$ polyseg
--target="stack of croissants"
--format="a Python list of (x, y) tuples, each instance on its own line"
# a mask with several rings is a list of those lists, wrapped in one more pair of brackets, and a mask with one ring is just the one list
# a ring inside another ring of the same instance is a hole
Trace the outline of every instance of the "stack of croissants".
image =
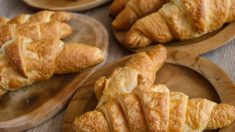
[(231, 124), (235, 119), (235, 106), (221, 103), (219, 104), (203, 98), (190, 98), (185, 94), (181, 92), (170, 92), (166, 85), (160, 84), (154, 84), (156, 77), (155, 78), (156, 73), (162, 66), (166, 60), (167, 52), (164, 46), (158, 45), (147, 51), (137, 53), (132, 56), (123, 67), (117, 67), (109, 77), (101, 77), (95, 82), (94, 91), (99, 102), (95, 110), (82, 114), (75, 119), (73, 125), (75, 131), (80, 132), (160, 132), (201, 132), (208, 129), (212, 130), (225, 127)]
[(114, 0), (110, 9), (110, 14), (114, 19), (112, 25), (115, 31), (120, 32), (124, 32), (127, 34), (119, 41), (126, 47), (136, 49), (142, 48), (155, 43), (165, 43), (174, 40), (187, 40), (195, 38), (216, 30), (222, 27), (225, 23), (229, 23), (235, 20), (235, 0)]
[(1, 48), (0, 53), (0, 97), (9, 91), (13, 91), (36, 82), (49, 79), (55, 74), (64, 74), (71, 73), (80, 72), (86, 68), (90, 67), (103, 61), (104, 57), (103, 53), (99, 48), (87, 45), (88, 44), (72, 43), (65, 43), (61, 40), (67, 37), (72, 34), (72, 27), (67, 23), (72, 18), (71, 14), (64, 12), (41, 11), (32, 15), (26, 14), (22, 14), (11, 19), (8, 19), (4, 17), (0, 17), (0, 44)]

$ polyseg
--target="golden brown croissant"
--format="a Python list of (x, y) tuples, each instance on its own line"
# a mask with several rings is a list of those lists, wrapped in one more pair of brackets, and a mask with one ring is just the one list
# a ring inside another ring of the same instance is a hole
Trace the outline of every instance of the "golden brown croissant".
[(41, 11), (34, 14), (22, 14), (15, 17), (10, 20), (8, 20), (7, 24), (17, 24), (32, 23), (30, 22), (35, 23), (42, 23), (55, 21), (66, 22), (70, 20), (71, 19), (71, 15), (69, 13), (65, 12), (60, 12), (48, 11), (44, 10), (46, 11)]
[(96, 95), (99, 100), (99, 102), (98, 106), (100, 106), (106, 102), (111, 98), (115, 97), (117, 94), (124, 93), (130, 93), (136, 86), (141, 84), (144, 85), (151, 85), (154, 83), (155, 79), (155, 75), (156, 73), (161, 67), (164, 63), (167, 55), (165, 47), (159, 45), (155, 47), (154, 47), (150, 50), (145, 52), (141, 52), (134, 55), (131, 58), (125, 65), (126, 66), (122, 67), (116, 68), (109, 78), (103, 77), (99, 78), (96, 82), (95, 85), (95, 89)]
[(8, 24), (0, 27), (0, 46), (2, 46), (5, 42), (14, 38), (18, 36), (21, 36), (28, 37), (35, 41), (36, 40), (52, 38), (57, 38), (59, 39), (64, 38), (71, 34), (72, 33), (72, 29), (68, 24), (59, 22), (58, 21), (54, 21), (54, 22), (43, 23), (37, 24), (39, 23), (28, 23), (19, 25), (15, 24)]
[(174, 39), (181, 40), (193, 39), (207, 33), (211, 32), (220, 28), (226, 23), (234, 21), (235, 17), (235, 0), (176, 0), (172, 0), (172, 1), (164, 5), (159, 11), (145, 17), (139, 20), (132, 26), (130, 30), (127, 34), (124, 40), (124, 44), (128, 47), (133, 48), (140, 48), (145, 47), (153, 42), (158, 42), (163, 43), (168, 42)]
[[(162, 7), (162, 5), (168, 2), (168, 0), (129, 0), (126, 4), (125, 8), (118, 14), (112, 23), (113, 28), (117, 30), (127, 30), (139, 19), (147, 15), (156, 11)], [(114, 4), (116, 4), (116, 1), (114, 1)]]
[(183, 93), (179, 92), (169, 92), (168, 88), (164, 85), (155, 85), (150, 87), (148, 86), (140, 86), (135, 89), (133, 93), (120, 94), (119, 96), (116, 96), (115, 100), (111, 100), (107, 103), (99, 108), (101, 109), (88, 112), (75, 119), (74, 123), (74, 127), (77, 132), (96, 132), (100, 131), (131, 132), (161, 132), (201, 132), (206, 129), (216, 129), (225, 127), (231, 124), (235, 119), (235, 107), (231, 105), (225, 104), (218, 104), (214, 102), (202, 98), (192, 99), (188, 99), (188, 96)]
[(81, 44), (75, 43), (65, 44), (61, 41), (57, 39), (45, 39), (37, 41), (32, 41), (31, 39), (23, 37), (18, 37), (5, 43), (2, 48), (3, 52), (0, 55), (0, 89), (2, 89), (0, 93), (4, 93), (4, 91), (11, 91), (33, 83), (51, 78), (53, 74), (60, 74), (69, 73), (80, 72), (84, 69), (99, 63), (103, 61), (104, 57), (100, 49), (92, 46)]
[(129, 0), (114, 0), (111, 5), (109, 10), (109, 14), (111, 17), (115, 17), (117, 15), (125, 8), (126, 4)]

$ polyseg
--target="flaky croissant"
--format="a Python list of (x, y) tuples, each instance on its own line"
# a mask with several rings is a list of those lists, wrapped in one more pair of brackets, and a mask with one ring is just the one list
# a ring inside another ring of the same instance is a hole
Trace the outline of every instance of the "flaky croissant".
[(0, 54), (0, 96), (7, 91), (10, 91), (18, 89), (24, 86), (29, 85), (33, 83), (51, 78), (53, 74), (59, 74), (80, 72), (84, 69), (99, 63), (103, 61), (104, 57), (100, 49), (92, 46), (81, 44), (76, 43), (64, 44), (64, 42), (57, 39), (45, 39), (36, 41), (32, 41), (31, 39), (23, 37), (19, 37), (6, 42), (1, 49), (4, 50)]
[(55, 38), (61, 39), (66, 37), (72, 33), (72, 28), (68, 24), (56, 21), (52, 22), (44, 23), (28, 23), (19, 25), (15, 24), (10, 24), (4, 25), (0, 27), (0, 46), (1, 46), (7, 41), (19, 36), (22, 36), (30, 38), (35, 41), (38, 40), (42, 39)]
[(159, 70), (166, 60), (167, 52), (164, 46), (159, 45), (154, 47), (150, 50), (145, 52), (141, 52), (134, 55), (128, 61), (123, 67), (116, 68), (109, 78), (105, 78), (107, 77), (101, 77), (96, 81), (95, 86), (95, 92), (98, 99), (99, 99), (99, 103), (97, 107), (98, 107), (105, 103), (111, 98), (115, 97), (117, 94), (124, 93), (129, 93), (138, 85), (151, 85), (153, 84), (155, 80), (156, 72)]
[(172, 0), (172, 1), (164, 5), (159, 11), (145, 17), (137, 21), (131, 28), (124, 39), (124, 43), (127, 47), (134, 48), (140, 48), (145, 47), (154, 42), (158, 42), (163, 43), (168, 42), (175, 39), (179, 40), (183, 40), (192, 39), (221, 28), (225, 24), (234, 21), (235, 17), (235, 0)]
[[(156, 11), (161, 8), (163, 4), (167, 3), (170, 0), (128, 0), (125, 7), (116, 17), (112, 23), (113, 28), (116, 30), (129, 30), (130, 27), (139, 19), (147, 15)], [(111, 7), (111, 12), (115, 12), (112, 10), (116, 9), (117, 11), (121, 9), (118, 8), (113, 8), (119, 6), (123, 7), (122, 6), (123, 2), (119, 2), (117, 5), (118, 2), (114, 1), (114, 3)]]
[(69, 13), (65, 12), (60, 12), (48, 11), (44, 10), (46, 11), (41, 11), (34, 14), (21, 14), (9, 20), (5, 19), (7, 20), (5, 24), (17, 24), (34, 23), (42, 23), (55, 21), (66, 22), (70, 20), (71, 19), (71, 15)]
[(235, 107), (231, 105), (225, 104), (218, 104), (214, 102), (202, 98), (192, 99), (188, 99), (188, 96), (183, 93), (179, 92), (169, 92), (168, 88), (164, 85), (155, 85), (151, 87), (140, 86), (135, 89), (133, 93), (121, 94), (98, 109), (84, 114), (76, 118), (74, 122), (74, 129), (78, 132), (107, 132), (111, 131), (118, 132), (166, 132), (201, 132), (206, 129), (216, 129), (225, 127), (231, 124), (235, 119)]

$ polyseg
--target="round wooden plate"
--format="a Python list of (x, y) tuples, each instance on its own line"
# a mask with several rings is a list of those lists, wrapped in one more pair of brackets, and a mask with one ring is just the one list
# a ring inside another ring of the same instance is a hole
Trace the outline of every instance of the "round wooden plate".
[[(194, 56), (185, 52), (172, 52), (168, 57), (167, 62), (160, 70), (157, 74), (157, 78), (156, 83), (162, 83), (167, 85), (171, 91), (180, 91), (185, 93), (192, 98), (199, 98), (197, 97), (206, 98), (212, 100), (216, 102), (222, 102), (230, 104), (235, 105), (235, 85), (233, 81), (229, 78), (225, 72), (216, 65), (210, 61), (204, 58)], [(68, 106), (64, 116), (63, 132), (72, 132), (72, 124), (75, 118), (76, 117), (83, 113), (94, 109), (97, 103), (94, 93), (93, 88), (95, 80), (101, 76), (105, 76), (110, 74), (115, 68), (119, 66), (123, 66), (127, 61), (130, 57), (126, 57), (104, 68), (99, 70), (86, 81), (76, 93), (71, 100)], [(226, 132), (230, 132), (235, 129), (235, 122), (228, 127), (220, 130)]]
[[(235, 22), (233, 22), (216, 31), (202, 36), (198, 38), (193, 39), (184, 41), (174, 41), (164, 44), (167, 47), (168, 51), (176, 51), (174, 50), (180, 51), (184, 51), (199, 55), (213, 50), (218, 48), (224, 45), (228, 42), (235, 38)], [(120, 32), (113, 30), (115, 36), (120, 43), (123, 44), (123, 39), (127, 32)], [(151, 45), (144, 48), (138, 49), (128, 49), (131, 51), (136, 52), (148, 49), (152, 47), (154, 45)]]
[[(0, 98), (0, 132), (8, 131), (10, 132), (15, 131), (19, 131), (31, 128), (47, 120), (53, 116), (62, 109), (76, 90), (83, 84), (86, 79), (105, 63), (105, 60), (104, 62), (96, 66), (89, 68), (81, 73), (80, 74), (58, 75), (54, 76), (49, 80), (40, 82), (13, 92), (9, 92), (9, 93)], [(106, 59), (108, 51), (108, 36), (107, 32), (101, 23), (90, 17), (83, 15), (76, 14), (72, 14), (73, 18), (69, 23), (73, 29), (73, 34), (69, 37), (65, 39), (65, 42), (79, 42), (95, 46), (100, 48), (105, 56)]]
[(106, 3), (110, 1), (111, 0), (23, 0), (24, 2), (30, 6), (37, 8), (44, 9), (52, 10), (73, 11), (84, 11), (101, 5)]

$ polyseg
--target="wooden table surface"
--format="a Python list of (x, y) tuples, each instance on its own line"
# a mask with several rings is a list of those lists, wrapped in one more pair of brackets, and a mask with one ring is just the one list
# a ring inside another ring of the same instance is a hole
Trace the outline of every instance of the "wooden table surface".
[[(109, 53), (108, 58), (107, 64), (108, 64), (126, 55), (130, 54), (131, 53), (119, 45), (117, 41), (115, 39), (111, 31), (111, 20), (108, 16), (108, 8), (110, 4), (110, 3), (94, 9), (83, 13), (84, 14), (88, 15), (95, 18), (104, 24), (109, 33), (110, 37), (109, 41), (110, 43)], [(211, 60), (215, 63), (219, 65), (234, 81), (235, 79), (235, 40), (233, 40), (226, 45), (221, 48), (215, 50), (206, 54), (202, 55), (202, 56), (207, 58)], [(30, 7), (25, 4), (20, 0), (0, 0), (0, 15), (3, 16), (10, 17), (10, 18), (18, 14), (23, 13), (33, 13), (39, 10)], [(28, 132), (57, 132), (61, 130), (63, 120), (63, 116), (64, 110), (51, 119), (38, 126), (27, 131)]]

